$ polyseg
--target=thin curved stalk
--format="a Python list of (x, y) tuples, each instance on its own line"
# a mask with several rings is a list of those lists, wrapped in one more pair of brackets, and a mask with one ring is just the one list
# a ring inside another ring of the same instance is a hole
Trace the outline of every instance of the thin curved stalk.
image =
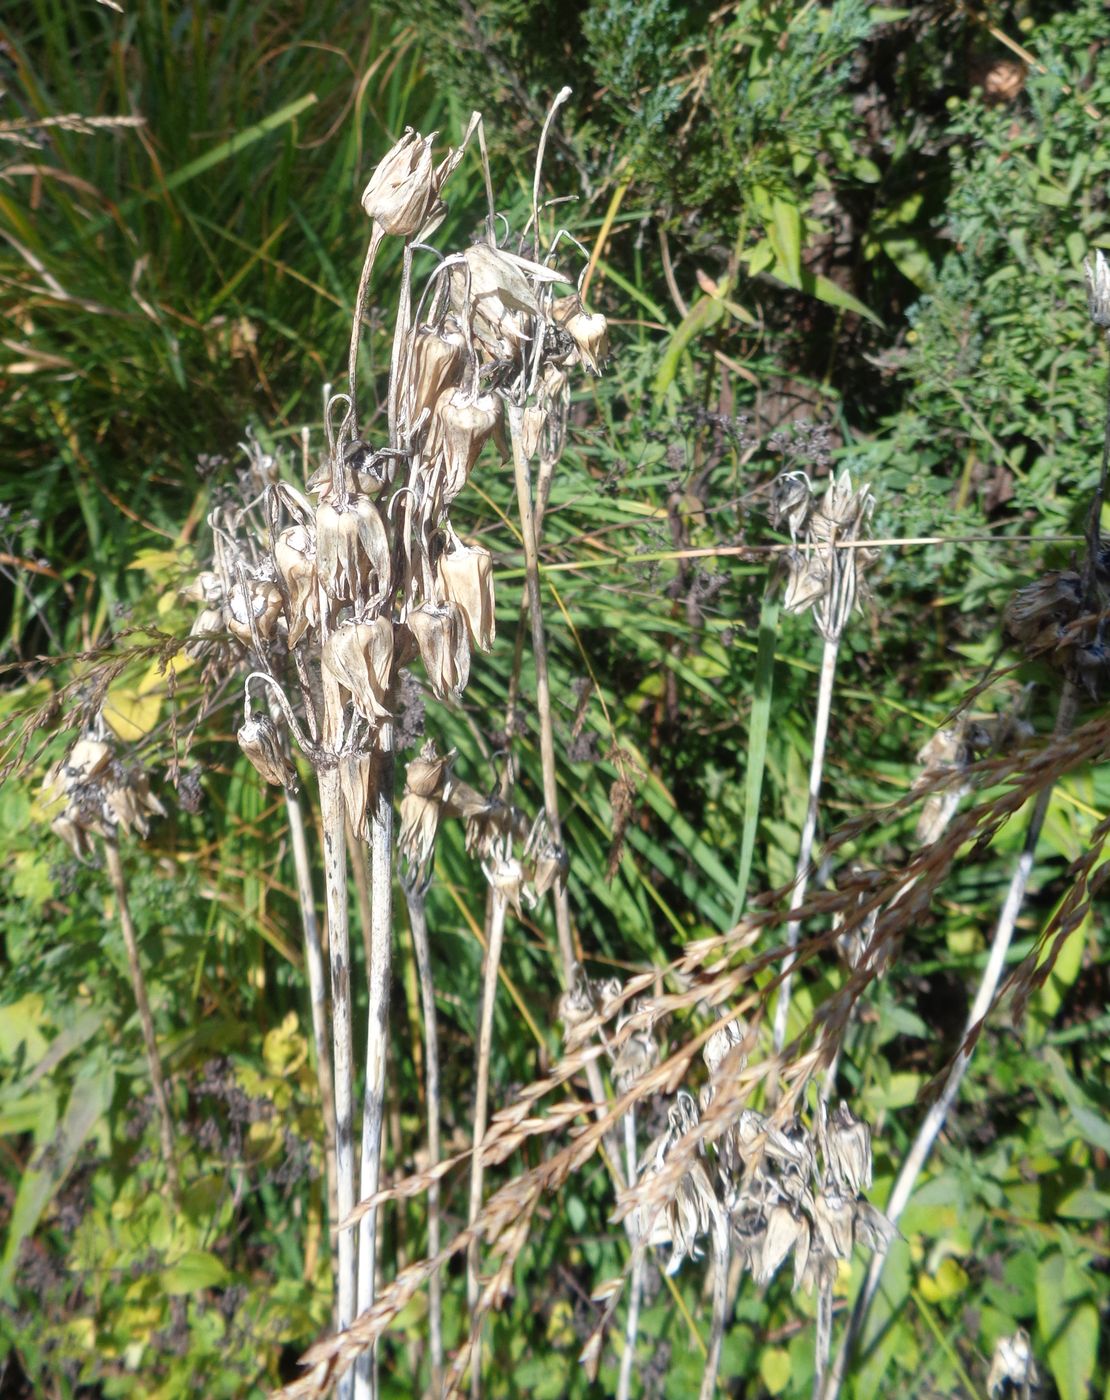
[[(438, 1038), (435, 997), (424, 894), (413, 891), (406, 894), (410, 925), (419, 978), (424, 1027), (425, 1073), (429, 1168), (435, 1167), (441, 1159), (441, 1113)], [(429, 1334), (432, 1392), (437, 1396), (442, 1394), (444, 1352), (442, 1332), (442, 1282), (439, 1272), (434, 1271), (429, 1281)], [(439, 1185), (436, 1181), (429, 1186), (427, 1194), (427, 1251), (430, 1258), (438, 1255), (441, 1243)]]
[(145, 980), (139, 957), (136, 933), (130, 912), (126, 884), (117, 838), (114, 833), (103, 837), (108, 872), (113, 888), (126, 951), (131, 981), (140, 1020), (159, 1123), (161, 1146), (171, 1193), (175, 1202), (180, 1202), (181, 1188), (175, 1156), (174, 1131), (154, 1029)]
[(337, 1184), (335, 1159), (336, 1123), (332, 1059), (328, 1033), (324, 965), (303, 812), (297, 799), (287, 788), (285, 798), (304, 939), (316, 1060), (316, 1070), (324, 1122), (325, 1144), (325, 1165), (328, 1199), (328, 1216), (333, 1228), (337, 1221)]
[[(1027, 888), (1037, 845), (1055, 785), (1049, 782), (1039, 793), (993, 936), (988, 960), (966, 1023), (963, 1043), (952, 1063), (940, 1093), (923, 1120), (894, 1185), (884, 1213), (896, 1225), (910, 1199), (919, 1176), (957, 1096), (974, 1051), (972, 1036), (976, 1037), (993, 1004)], [(824, 1400), (837, 1400), (854, 1348), (861, 1336), (883, 1272), (885, 1254), (874, 1255), (823, 1393)], [(1071, 731), (1078, 708), (1078, 691), (1070, 679), (1064, 685), (1058, 706), (1053, 737), (1061, 738)]]
[[(473, 1129), (473, 1151), (471, 1166), (468, 1224), (473, 1225), (481, 1209), (483, 1174), (480, 1151), (487, 1127), (489, 1075), (495, 1001), (506, 914), (505, 900), (497, 894), (491, 894), (492, 913), (489, 925), (489, 936), (483, 968), (483, 985), (479, 1027), (477, 1081)], [(473, 1315), (479, 1299), (479, 1273), (480, 1253), (479, 1242), (475, 1238), (467, 1249), (467, 1291), (468, 1307)], [(480, 1336), (471, 1363), (471, 1396), (476, 1400), (481, 1390), (481, 1341)]]
[[(821, 667), (806, 812), (802, 830), (790, 911), (798, 909), (804, 904), (809, 877), (815, 836), (824, 763), (840, 639), (837, 635), (825, 640)], [(786, 1040), (792, 981), (791, 969), (795, 960), (793, 951), (797, 945), (800, 928), (798, 920), (787, 924), (786, 939), (789, 950), (775, 1010), (773, 1030), (773, 1045), (776, 1053), (782, 1050)]]
[[(383, 749), (377, 767), (377, 778), (370, 817), (371, 951), (368, 972), (369, 996), (360, 1190), (362, 1200), (379, 1190), (387, 1056), (392, 930), (392, 878), (394, 766), (389, 725), (381, 727), (378, 737)], [(359, 1227), (357, 1304), (360, 1314), (374, 1303), (376, 1282), (377, 1206), (362, 1217)], [(360, 1355), (355, 1372), (355, 1400), (371, 1400), (377, 1393), (375, 1348)]]
[[(351, 1213), (355, 1203), (355, 1173), (353, 1131), (353, 1065), (347, 872), (345, 831), (346, 816), (338, 769), (334, 764), (322, 767), (318, 772), (323, 836), (325, 884), (331, 971), (336, 1127), (336, 1165), (338, 1214), (341, 1221)], [(354, 1320), (356, 1299), (356, 1236), (350, 1228), (339, 1232), (337, 1251), (337, 1328), (342, 1331)], [(340, 1400), (351, 1394), (353, 1379), (349, 1371), (339, 1383)]]

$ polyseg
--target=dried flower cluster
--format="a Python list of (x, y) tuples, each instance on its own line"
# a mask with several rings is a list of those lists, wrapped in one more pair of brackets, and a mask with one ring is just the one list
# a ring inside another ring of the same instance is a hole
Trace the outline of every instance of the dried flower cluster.
[[(1083, 576), (1075, 570), (1048, 571), (1034, 582), (1018, 590), (1008, 602), (1003, 619), (1006, 632), (1028, 657), (1042, 659), (1065, 677), (1081, 684), (1093, 700), (1099, 699), (1110, 679), (1110, 648), (1107, 644), (1108, 615), (1090, 595), (1088, 585)], [(1094, 572), (1095, 582), (1104, 582), (1097, 566)]]
[(113, 836), (121, 829), (126, 832), (134, 829), (144, 836), (148, 833), (150, 815), (165, 816), (163, 804), (150, 791), (148, 776), (139, 764), (123, 764), (106, 738), (90, 734), (77, 740), (65, 757), (49, 769), (42, 786), (42, 800), (51, 818), (51, 828), (70, 848), (79, 860), (90, 855), (90, 835)]
[(787, 612), (800, 613), (812, 608), (819, 631), (826, 640), (840, 635), (856, 603), (864, 571), (877, 558), (875, 551), (855, 546), (868, 537), (875, 501), (867, 484), (854, 491), (848, 470), (832, 477), (822, 497), (815, 498), (809, 477), (799, 470), (781, 474), (772, 485), (771, 523), (787, 526), (795, 549), (787, 556), (789, 571), (783, 606)]

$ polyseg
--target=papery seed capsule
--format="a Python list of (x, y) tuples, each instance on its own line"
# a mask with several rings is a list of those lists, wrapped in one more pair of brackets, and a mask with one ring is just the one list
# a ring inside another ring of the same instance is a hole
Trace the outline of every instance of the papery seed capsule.
[(435, 841), (441, 813), (441, 803), (435, 797), (425, 797), (406, 789), (400, 805), (400, 832), (398, 838), (398, 851), (408, 868), (410, 884), (419, 889), (426, 881), (434, 854)]
[(372, 598), (382, 599), (389, 593), (390, 553), (388, 536), (377, 508), (368, 496), (358, 495), (351, 498), (346, 509), (341, 511), (329, 501), (322, 502), (316, 513), (317, 558), (316, 563), (318, 575), (328, 597), (338, 602), (365, 603)]
[(855, 1117), (847, 1105), (842, 1102), (828, 1121), (825, 1136), (825, 1147), (828, 1167), (844, 1193), (853, 1196), (870, 1187), (872, 1180), (872, 1159), (869, 1128), (867, 1123)]
[(242, 751), (266, 781), (275, 785), (296, 790), (297, 786), (296, 770), (283, 751), (276, 726), (268, 716), (261, 714), (248, 718), (237, 732), (237, 740)]
[(444, 472), (442, 487), (444, 504), (449, 504), (465, 486), (470, 473), (484, 446), (492, 434), (500, 416), (500, 401), (489, 393), (472, 398), (459, 389), (447, 389), (439, 396), (435, 411), (438, 422), (437, 441), (442, 456)]
[(409, 762), (406, 769), (405, 790), (426, 798), (442, 798), (445, 779), (457, 752), (453, 749), (443, 756), (438, 755), (433, 741), (427, 741), (420, 754)]
[(481, 547), (465, 545), (452, 533), (449, 537), (449, 548), (438, 558), (437, 569), (446, 597), (458, 606), (464, 618), (471, 643), (486, 654), (492, 650), (496, 632), (495, 605), (491, 552)]
[(609, 355), (609, 344), (607, 320), (603, 315), (588, 313), (581, 309), (563, 322), (563, 328), (575, 342), (581, 360), (588, 373), (594, 377), (600, 377), (603, 366)]
[(772, 1208), (768, 1216), (761, 1257), (754, 1273), (757, 1284), (766, 1284), (771, 1280), (798, 1240), (803, 1228), (801, 1219), (787, 1206), (779, 1204)]
[(405, 133), (378, 164), (364, 190), (361, 201), (364, 211), (389, 234), (410, 238), (419, 233), (433, 212), (438, 194), (437, 174), (432, 158), (432, 143), (436, 133), (427, 138), (407, 127)]
[(430, 326), (420, 326), (412, 333), (408, 380), (410, 427), (414, 426), (424, 411), (431, 412), (444, 392), (457, 386), (465, 360), (465, 344), (462, 334), (456, 329), (437, 330)]
[(287, 590), (289, 598), (289, 649), (295, 648), (307, 629), (318, 624), (319, 608), (314, 539), (305, 527), (299, 525), (283, 530), (273, 545), (274, 562)]
[(851, 1256), (854, 1212), (852, 1204), (834, 1192), (823, 1192), (815, 1197), (815, 1226), (823, 1248), (833, 1258), (846, 1259)]
[(219, 575), (209, 569), (199, 573), (191, 583), (181, 590), (181, 596), (191, 601), (213, 606), (221, 603), (223, 599), (223, 586)]
[(379, 617), (370, 622), (346, 622), (330, 634), (323, 648), (322, 661), (329, 674), (349, 692), (356, 711), (372, 724), (391, 718), (389, 703), (393, 665), (393, 626), (387, 617)]
[(272, 637), (282, 606), (280, 590), (273, 583), (261, 581), (250, 582), (247, 592), (240, 583), (234, 585), (229, 595), (226, 616), (228, 630), (245, 648), (251, 648), (253, 641), (252, 631), (249, 618), (253, 612), (255, 627), (261, 640), (266, 641)]
[(108, 744), (100, 740), (86, 738), (77, 740), (71, 748), (62, 763), (62, 774), (68, 788), (90, 781), (104, 770), (112, 758), (112, 751)]
[(530, 461), (536, 456), (541, 443), (548, 416), (547, 410), (542, 406), (530, 404), (523, 411), (521, 425), (522, 449), (526, 460)]
[(825, 596), (828, 589), (828, 571), (823, 561), (816, 556), (808, 557), (795, 553), (788, 556), (789, 574), (782, 606), (787, 613), (801, 613)]
[(426, 604), (408, 614), (407, 624), (417, 642), (428, 680), (436, 697), (445, 701), (460, 699), (469, 679), (470, 653), (466, 623), (460, 608), (453, 601), (437, 605)]
[[(722, 1064), (734, 1047), (742, 1044), (744, 1033), (736, 1019), (728, 1019), (720, 1023), (703, 1048), (703, 1058), (711, 1077), (716, 1077)], [(739, 1073), (747, 1064), (746, 1056), (741, 1055), (736, 1057), (730, 1062), (733, 1069)]]

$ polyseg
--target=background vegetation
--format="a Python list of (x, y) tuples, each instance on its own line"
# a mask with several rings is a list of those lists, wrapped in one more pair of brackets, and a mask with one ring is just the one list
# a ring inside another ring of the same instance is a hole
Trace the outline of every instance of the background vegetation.
[[(328, 1323), (330, 1295), (321, 1134), (292, 870), (279, 806), (234, 747), (233, 701), (195, 730), (201, 695), (188, 670), (170, 692), (153, 651), (188, 632), (195, 611), (176, 592), (204, 564), (206, 510), (236, 471), (246, 431), (299, 453), (303, 426), (319, 446), (322, 385), (340, 382), (365, 227), (356, 196), (373, 163), (407, 123), (457, 139), (473, 106), (486, 114), (499, 207), (526, 208), (537, 130), (552, 92), (573, 86), (545, 172), (569, 228), (600, 251), (588, 295), (610, 317), (614, 354), (606, 377), (576, 398), (543, 542), (572, 907), (587, 967), (598, 975), (656, 969), (734, 921), (750, 764), (764, 770), (750, 894), (791, 880), (804, 811), (820, 641), (808, 617), (780, 619), (766, 745), (752, 746), (759, 616), (770, 565), (736, 547), (775, 541), (760, 492), (784, 466), (823, 476), (840, 464), (874, 488), (876, 535), (886, 543), (844, 640), (820, 831), (907, 794), (919, 749), (972, 687), (999, 668), (974, 705), (985, 716), (1019, 704), (1038, 732), (1051, 730), (1057, 681), (1007, 650), (998, 618), (1013, 589), (1074, 557), (1098, 470), (1106, 364), (1084, 304), (1082, 258), (1106, 240), (1110, 58), (1102, 3), (879, 6), (610, 0), (387, 5), (108, 4), (30, 0), (0, 46), (0, 268), (4, 713), (13, 767), (0, 793), (0, 830), (8, 875), (0, 958), (0, 1395), (265, 1394)], [(872, 1341), (848, 1389), (854, 1397), (982, 1395), (996, 1340), (1026, 1327), (1046, 1386), (1068, 1400), (1108, 1394), (1108, 959), (1093, 917), (1073, 929), (1021, 1017), (997, 1014), (892, 1250)], [(956, 863), (927, 920), (909, 929), (846, 1040), (839, 1090), (873, 1125), (879, 1205), (912, 1137), (927, 1088), (956, 1049), (1023, 829), (1017, 819)], [(104, 679), (114, 723), (149, 769), (169, 815), (124, 854), (181, 1147), (184, 1205), (168, 1202), (143, 1047), (104, 871), (73, 861), (42, 820), (37, 787)], [(606, 1175), (592, 1162), (537, 1219), (504, 1307), (487, 1329), (489, 1395), (613, 1394), (619, 1346), (591, 1387), (576, 1360), (598, 1312), (589, 1295), (628, 1255)], [(455, 516), (496, 554), (502, 640), (453, 714), (428, 699), (425, 723), (478, 788), (495, 782), (522, 575), (509, 475), (489, 453)], [(456, 832), (446, 829), (429, 901), (444, 1064), (447, 1143), (468, 1143), (485, 889)], [(508, 928), (495, 1032), (494, 1105), (558, 1055), (556, 934), (543, 906)], [(741, 1289), (721, 1368), (724, 1394), (806, 1396), (812, 1383), (812, 1303), (785, 1281)], [(1057, 784), (1012, 957), (1030, 956), (1110, 804), (1110, 769), (1083, 765)], [(666, 1281), (650, 1266), (636, 1368), (643, 1395), (694, 1394), (709, 1327), (704, 1265)], [(386, 1153), (394, 1177), (419, 1165), (424, 1123), (419, 997), (407, 939), (398, 937)], [(398, 1318), (382, 1349), (383, 1395), (410, 1396), (426, 1381), (422, 1299)], [(864, 828), (846, 850), (862, 867), (893, 868), (914, 851), (914, 808)], [(424, 1253), (422, 1199), (386, 1214), (385, 1275)], [(481, 169), (468, 159), (452, 183), (448, 235), (463, 243), (482, 228)], [(808, 966), (793, 1001), (798, 1030), (845, 975), (831, 955)], [(542, 805), (534, 729), (513, 736), (525, 804)], [(448, 1345), (463, 1335), (463, 1289), (452, 1276), (445, 1299)], [(448, 1230), (466, 1214), (463, 1176), (444, 1188)], [(387, 341), (371, 333), (367, 374), (384, 369)], [(24, 747), (26, 716), (49, 722)]]

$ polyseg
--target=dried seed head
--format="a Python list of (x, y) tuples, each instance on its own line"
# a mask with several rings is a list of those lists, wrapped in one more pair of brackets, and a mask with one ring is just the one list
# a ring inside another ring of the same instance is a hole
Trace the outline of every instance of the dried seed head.
[(118, 762), (111, 746), (99, 738), (83, 737), (74, 744), (64, 759), (51, 766), (44, 779), (41, 794), (55, 834), (65, 841), (80, 859), (90, 850), (87, 833), (107, 834), (121, 827), (126, 831), (134, 827), (144, 836), (149, 832), (149, 815), (165, 815), (165, 808), (150, 791), (148, 775), (137, 764), (126, 769)]
[(556, 1018), (564, 1026), (564, 1040), (568, 1040), (576, 1029), (594, 1016), (595, 1009), (590, 980), (581, 965), (575, 962), (571, 986), (561, 994), (557, 1005)]
[(258, 714), (246, 720), (236, 733), (240, 748), (267, 783), (297, 791), (297, 777), (295, 769), (283, 750), (280, 738), (274, 722), (265, 714)]
[(531, 908), (535, 901), (527, 884), (522, 864), (514, 857), (502, 851), (482, 863), (483, 872), (494, 894), (503, 900), (508, 908), (512, 909), (518, 919), (522, 917), (522, 901)]
[(1110, 329), (1110, 265), (1101, 250), (1095, 250), (1093, 261), (1088, 257), (1084, 262), (1084, 267), (1090, 316), (1095, 325), (1101, 328)]
[[(657, 1064), (659, 1059), (659, 1048), (654, 1035), (649, 1028), (642, 1028), (634, 1032), (623, 1042), (613, 1062), (611, 1072), (613, 1081), (619, 1093), (625, 1093)], [(618, 1020), (618, 1030), (638, 1008), (634, 1005)]]
[(436, 214), (441, 180), (432, 160), (432, 143), (437, 133), (425, 138), (411, 128), (406, 128), (405, 133), (378, 164), (364, 190), (361, 201), (364, 211), (381, 226), (386, 233), (406, 238), (418, 238), (432, 232), (424, 228)]
[(458, 606), (464, 618), (471, 644), (486, 653), (491, 651), (495, 640), (496, 628), (492, 557), (489, 551), (481, 547), (463, 544), (453, 532), (448, 533), (448, 549), (441, 554), (437, 564), (440, 582), (447, 598)]
[(327, 596), (334, 601), (368, 606), (383, 601), (390, 593), (391, 562), (389, 539), (379, 512), (371, 499), (363, 494), (351, 497), (345, 510), (340, 510), (326, 499), (316, 510), (317, 572)]
[(442, 493), (444, 504), (449, 504), (463, 489), (482, 449), (493, 433), (500, 417), (500, 400), (488, 393), (473, 398), (459, 389), (447, 388), (439, 397), (436, 407), (435, 441), (442, 456), (443, 468)]
[(854, 1205), (835, 1192), (824, 1192), (815, 1197), (814, 1214), (815, 1230), (823, 1251), (834, 1259), (848, 1259), (852, 1252)]
[(437, 800), (406, 790), (400, 803), (400, 829), (398, 839), (398, 849), (404, 870), (404, 882), (411, 889), (424, 889), (430, 875), (442, 804)]
[(190, 601), (205, 604), (209, 607), (217, 606), (222, 603), (224, 596), (222, 580), (218, 574), (210, 570), (206, 570), (199, 573), (191, 583), (181, 590), (181, 596)]
[(405, 791), (427, 798), (442, 800), (446, 780), (451, 766), (456, 756), (456, 750), (452, 749), (442, 756), (438, 755), (434, 741), (428, 740), (424, 745), (419, 755), (408, 762), (406, 772)]
[(513, 359), (523, 344), (532, 338), (531, 320), (541, 314), (534, 285), (568, 280), (555, 270), (479, 242), (465, 250), (462, 265), (455, 267), (451, 274), (452, 307), (464, 322), (469, 318), (475, 335), (488, 356), (493, 359)]
[(289, 600), (288, 630), (288, 643), (290, 650), (296, 647), (307, 629), (318, 625), (319, 613), (315, 543), (311, 534), (305, 527), (298, 525), (284, 530), (274, 543), (273, 552), (275, 566), (286, 588)]
[(253, 614), (255, 628), (261, 641), (268, 641), (273, 637), (282, 608), (281, 593), (275, 584), (269, 581), (255, 580), (248, 583), (246, 590), (241, 583), (234, 584), (228, 597), (226, 616), (228, 630), (245, 648), (250, 649), (254, 645), (250, 618)]
[[(695, 1158), (671, 1189), (661, 1212), (652, 1204), (642, 1207), (638, 1215), (641, 1234), (650, 1229), (649, 1242), (656, 1245), (670, 1243), (672, 1252), (665, 1271), (669, 1275), (675, 1274), (686, 1257), (698, 1258), (701, 1254), (698, 1241), (709, 1229), (719, 1205), (702, 1161)], [(650, 1175), (659, 1175), (665, 1169), (668, 1156), (683, 1137), (698, 1125), (698, 1111), (692, 1096), (681, 1089), (668, 1112), (668, 1128), (649, 1148), (645, 1158)]]
[(393, 628), (388, 618), (380, 616), (370, 622), (345, 622), (332, 632), (325, 643), (322, 654), (322, 665), (334, 679), (348, 691), (356, 712), (373, 725), (391, 718), (390, 699), (392, 680), (394, 643)]
[(879, 1210), (861, 1196), (856, 1202), (854, 1207), (855, 1223), (855, 1240), (857, 1244), (876, 1253), (884, 1253), (897, 1233), (896, 1227), (883, 1212)]
[(456, 701), (460, 699), (469, 679), (470, 649), (467, 634), (467, 625), (461, 610), (455, 602), (449, 601), (439, 605), (425, 604), (409, 613), (406, 623), (416, 640), (429, 683), (436, 697), (443, 701)]
[(195, 657), (204, 652), (207, 643), (213, 640), (217, 635), (222, 636), (226, 633), (223, 608), (205, 607), (194, 621), (190, 629), (190, 638), (195, 639), (186, 644), (185, 650), (188, 655)]

